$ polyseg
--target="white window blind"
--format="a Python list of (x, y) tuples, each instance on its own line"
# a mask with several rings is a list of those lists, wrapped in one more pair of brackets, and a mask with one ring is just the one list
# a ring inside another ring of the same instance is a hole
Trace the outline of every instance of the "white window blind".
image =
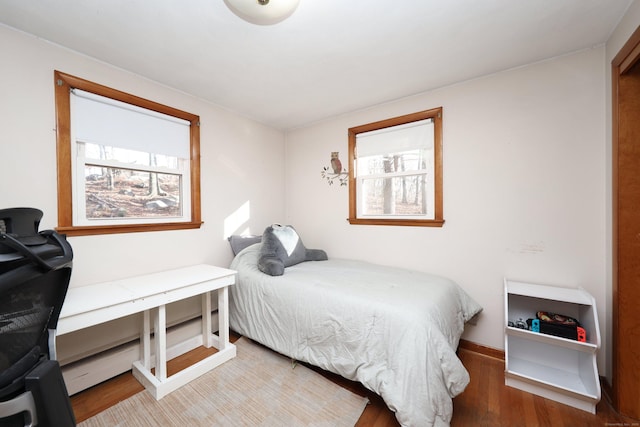
[(73, 89), (71, 99), (73, 131), (77, 141), (89, 142), (104, 145), (157, 154), (161, 154), (186, 159), (190, 159), (190, 125), (188, 121), (164, 114), (77, 89)]
[(434, 145), (433, 119), (426, 119), (420, 121), (373, 131), (361, 133), (357, 134), (357, 158), (403, 152), (418, 149), (432, 149)]

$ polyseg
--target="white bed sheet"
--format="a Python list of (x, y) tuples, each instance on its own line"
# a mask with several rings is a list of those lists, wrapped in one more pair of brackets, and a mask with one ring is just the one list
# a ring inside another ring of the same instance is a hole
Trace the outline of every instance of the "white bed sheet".
[(237, 285), (230, 288), (230, 325), (233, 330), (296, 360), (307, 362), (352, 380), (358, 381), (381, 396), (403, 426), (449, 426), (453, 409), (452, 398), (463, 391), (469, 381), (469, 375), (455, 353), (465, 323), (481, 310), (480, 306), (455, 283), (448, 279), (419, 272), (342, 259), (303, 263), (287, 268), (283, 276), (272, 277), (259, 271), (257, 265), (260, 243), (245, 249), (235, 257), (230, 267), (238, 271)]

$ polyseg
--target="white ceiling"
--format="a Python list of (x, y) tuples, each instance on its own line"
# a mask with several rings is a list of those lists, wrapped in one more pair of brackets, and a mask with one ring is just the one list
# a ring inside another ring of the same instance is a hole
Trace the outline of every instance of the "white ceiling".
[(0, 0), (0, 22), (198, 97), (278, 129), (295, 128), (327, 118), (473, 78), (602, 44), (606, 41), (633, 0), (301, 0), (298, 9), (288, 20), (272, 26), (258, 26), (243, 21), (229, 11), (221, 0)]

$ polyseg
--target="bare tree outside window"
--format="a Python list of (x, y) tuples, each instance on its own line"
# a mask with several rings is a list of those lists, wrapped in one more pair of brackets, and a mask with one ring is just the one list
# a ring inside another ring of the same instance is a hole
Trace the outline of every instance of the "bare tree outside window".
[[(92, 143), (81, 143), (81, 152), (86, 160), (84, 175), (85, 179), (86, 219), (93, 220), (112, 218), (170, 218), (179, 217), (183, 211), (181, 198), (182, 188), (181, 176), (177, 173), (161, 173), (153, 170), (176, 168), (180, 161), (178, 158), (150, 153), (139, 152)], [(120, 164), (128, 167), (105, 167), (104, 164)]]

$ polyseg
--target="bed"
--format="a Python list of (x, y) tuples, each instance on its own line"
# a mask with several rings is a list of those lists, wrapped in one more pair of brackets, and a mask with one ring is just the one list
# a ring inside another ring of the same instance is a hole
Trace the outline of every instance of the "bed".
[(481, 307), (457, 284), (445, 278), (418, 272), (352, 260), (338, 259), (304, 262), (288, 267), (282, 276), (272, 276), (262, 273), (257, 266), (261, 242), (241, 250), (232, 261), (231, 268), (238, 271), (236, 286), (230, 288), (230, 327), (237, 332), (295, 360), (306, 362), (360, 383), (381, 396), (402, 426), (449, 426), (453, 410), (452, 398), (464, 390), (469, 381), (469, 375), (455, 353), (466, 322), (481, 311)]

